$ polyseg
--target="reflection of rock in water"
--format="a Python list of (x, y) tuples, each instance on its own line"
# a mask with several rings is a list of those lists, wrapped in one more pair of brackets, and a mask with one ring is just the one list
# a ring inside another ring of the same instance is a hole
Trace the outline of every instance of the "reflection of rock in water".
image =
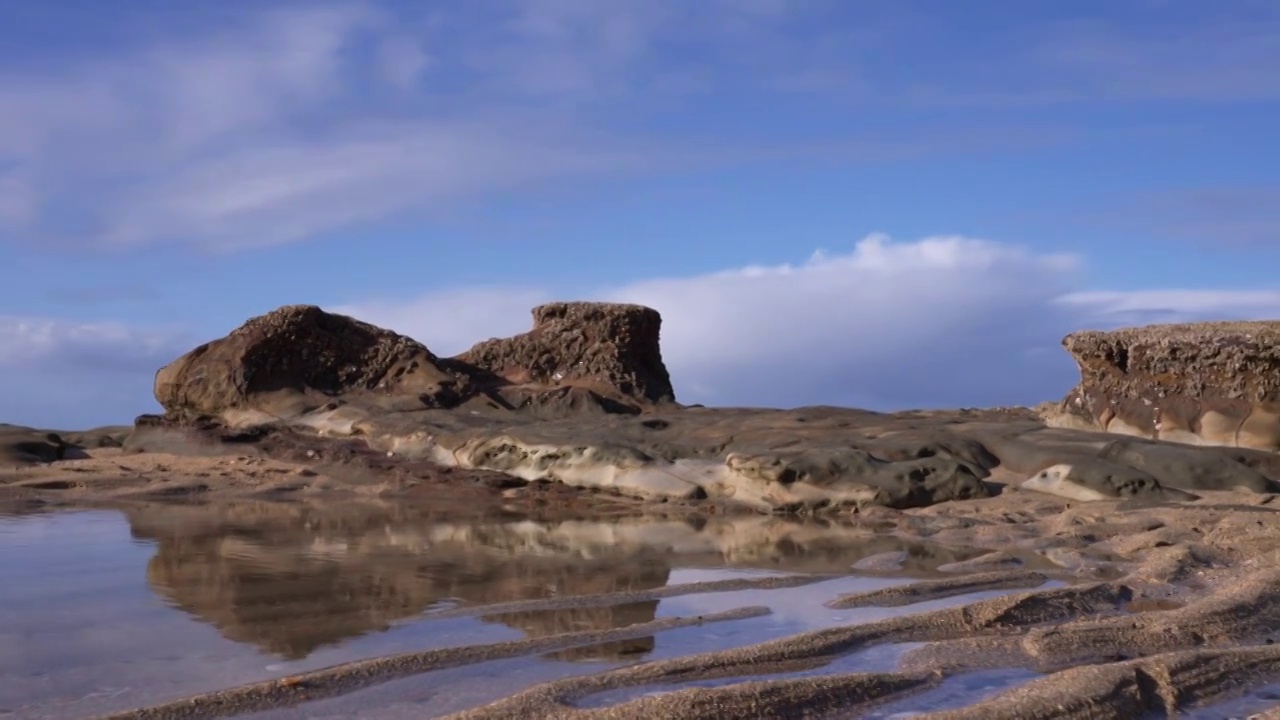
[[(129, 510), (134, 536), (157, 541), (157, 552), (148, 565), (148, 580), (154, 590), (180, 608), (216, 626), (224, 636), (290, 659), (302, 659), (318, 648), (389, 627), (392, 622), (416, 615), (446, 599), (473, 606), (504, 601), (655, 588), (666, 584), (669, 568), (655, 553), (583, 555), (571, 545), (526, 555), (518, 544), (496, 553), (493, 544), (472, 544), (478, 535), (503, 535), (501, 531), (439, 532), (430, 520), (389, 509), (336, 508), (322, 512), (300, 506), (260, 504), (210, 508), (162, 506)], [(567, 611), (515, 613), (487, 618), (537, 637), (570, 630), (605, 629), (654, 619), (657, 602)], [(615, 658), (653, 645), (653, 638), (567, 652), (562, 657)]]
[[(620, 519), (603, 522), (518, 522), (466, 523), (442, 521), (407, 504), (348, 503), (319, 505), (244, 502), (217, 506), (159, 505), (130, 507), (127, 511), (135, 537), (156, 540), (157, 552), (147, 568), (151, 587), (178, 607), (217, 627), (224, 636), (288, 658), (301, 658), (322, 647), (385, 628), (446, 601), (473, 606), (509, 601), (652, 589), (666, 585), (672, 565), (688, 568), (742, 567), (817, 573), (849, 573), (851, 564), (870, 555), (904, 550), (902, 569), (913, 575), (927, 574), (941, 564), (967, 559), (977, 553), (904, 540), (867, 528), (754, 515), (705, 521)], [(537, 637), (572, 631), (610, 629), (655, 619), (656, 602), (637, 602), (608, 607), (497, 614), (482, 617)], [(645, 654), (654, 648), (653, 638), (568, 650), (552, 656), (563, 659), (614, 659)]]
[[(504, 624), (522, 631), (531, 637), (542, 637), (570, 632), (607, 630), (655, 620), (658, 604), (656, 600), (601, 607), (506, 613), (482, 616), (485, 620)], [(596, 594), (644, 590), (666, 586), (669, 575), (669, 567), (652, 563), (634, 564), (625, 572), (601, 573), (598, 568), (583, 566), (566, 569), (562, 575), (574, 589), (573, 594)], [(547, 656), (555, 659), (581, 661), (588, 660), (609, 660), (627, 657), (637, 657), (653, 650), (656, 640), (652, 637), (586, 646), (558, 652)], [(525, 585), (511, 588), (510, 598), (519, 599), (549, 596), (535, 587)]]

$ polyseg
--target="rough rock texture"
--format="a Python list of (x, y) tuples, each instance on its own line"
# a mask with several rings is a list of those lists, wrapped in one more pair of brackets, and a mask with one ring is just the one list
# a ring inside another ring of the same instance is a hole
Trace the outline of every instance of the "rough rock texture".
[[(1081, 364), (1082, 384), (1052, 415), (1050, 427), (1028, 409), (882, 413), (819, 406), (788, 411), (688, 408), (678, 406), (659, 348), (660, 315), (642, 306), (593, 303), (553, 303), (533, 309), (534, 329), (512, 338), (487, 340), (455, 358), (440, 358), (406, 337), (310, 306), (290, 306), (251, 320), (226, 338), (199, 347), (158, 372), (155, 392), (169, 415), (140, 418), (125, 450), (238, 454), (285, 436), (359, 445), (390, 463), (422, 464), (501, 474), (516, 484), (547, 482), (656, 502), (714, 503), (774, 512), (843, 512), (874, 506), (908, 508), (990, 496), (1003, 483), (1083, 502), (1120, 498), (1149, 502), (1186, 502), (1195, 492), (1238, 489), (1263, 493), (1280, 492), (1280, 455), (1256, 450), (1280, 447), (1280, 355), (1269, 342), (1280, 335), (1280, 322), (1174, 326), (1071, 335), (1065, 342)], [(1158, 442), (1157, 438), (1242, 447), (1197, 448)], [(1226, 425), (1224, 418), (1236, 418), (1228, 436), (1212, 434)], [(1119, 439), (1098, 429), (1151, 437)], [(275, 442), (275, 447), (312, 447), (303, 442)]]
[(466, 380), (442, 368), (437, 357), (424, 346), (411, 339), (348, 317), (328, 313), (315, 306), (286, 306), (250, 320), (224, 338), (201, 345), (159, 370), (155, 380), (155, 394), (162, 407), (172, 413), (217, 415), (232, 410), (256, 409), (271, 414), (281, 405), (323, 406), (326, 396), (367, 393), (419, 396), (424, 404), (447, 406), (455, 403)]
[(336, 403), (393, 410), (458, 407), (468, 403), (544, 416), (604, 412), (637, 413), (651, 403), (675, 400), (658, 345), (660, 317), (656, 311), (641, 306), (594, 303), (558, 303), (534, 309), (535, 329), (516, 338), (483, 342), (458, 358), (443, 359), (408, 337), (312, 306), (286, 306), (251, 320), (225, 337), (200, 346), (161, 369), (155, 379), (155, 396), (168, 413), (183, 417), (213, 416), (234, 425), (277, 421)]
[(119, 447), (133, 429), (127, 426), (112, 426), (77, 432), (51, 431), (0, 423), (0, 466), (23, 466), (84, 457), (84, 449)]
[(675, 400), (675, 394), (660, 351), (659, 340), (661, 317), (657, 311), (640, 305), (575, 302), (556, 302), (533, 308), (534, 327), (530, 332), (504, 339), (492, 339), (479, 343), (455, 359), (491, 372), (515, 384), (535, 383), (547, 385), (579, 384), (615, 390), (628, 397), (655, 403)]
[(15, 466), (53, 462), (71, 456), (76, 449), (57, 434), (9, 424), (0, 424), (0, 465)]
[(1107, 332), (1082, 332), (1069, 335), (1062, 342), (1080, 366), (1081, 381), (1058, 406), (1046, 413), (1046, 420), (1055, 425), (1110, 432), (1184, 443), (1280, 450), (1280, 321), (1158, 325)]

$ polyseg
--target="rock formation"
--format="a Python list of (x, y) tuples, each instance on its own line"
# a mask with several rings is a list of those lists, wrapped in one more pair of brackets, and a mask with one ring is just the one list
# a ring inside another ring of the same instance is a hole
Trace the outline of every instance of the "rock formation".
[(45, 432), (29, 428), (0, 423), (0, 465), (21, 465), (52, 462), (66, 457), (74, 449), (56, 433)]
[[(587, 552), (568, 542), (539, 544), (537, 554), (513, 552), (502, 543), (535, 543), (518, 535), (519, 529), (541, 526), (496, 524), (471, 527), (438, 523), (421, 509), (348, 503), (339, 506), (247, 503), (201, 507), (165, 505), (130, 506), (127, 510), (133, 537), (156, 542), (156, 553), (147, 564), (147, 581), (151, 588), (178, 608), (215, 626), (228, 639), (249, 643), (290, 660), (303, 659), (320, 648), (387, 627), (444, 602), (467, 606), (550, 597), (562, 592), (571, 595), (652, 590), (666, 585), (670, 570), (666, 554), (648, 547), (596, 545)], [(572, 630), (607, 629), (654, 620), (658, 602), (652, 600), (600, 607), (542, 609), (480, 615), (485, 621), (505, 624), (534, 638)], [(563, 659), (615, 660), (653, 649), (652, 637), (578, 648), (557, 656)]]
[(534, 308), (534, 330), (514, 338), (484, 341), (456, 359), (439, 358), (419, 342), (373, 325), (307, 305), (286, 306), (252, 319), (223, 338), (199, 346), (161, 369), (155, 379), (155, 397), (169, 414), (184, 417), (211, 416), (235, 425), (288, 420), (334, 403), (386, 409), (454, 408), (475, 399), (508, 409), (531, 408), (540, 412), (590, 409), (637, 413), (644, 405), (675, 400), (657, 342), (661, 320), (657, 311), (639, 306), (598, 303), (557, 303)]
[(224, 338), (201, 345), (159, 370), (155, 380), (155, 397), (167, 412), (191, 415), (220, 415), (232, 411), (258, 411), (267, 415), (282, 415), (290, 408), (315, 408), (338, 396), (413, 395), (429, 405), (452, 405), (463, 391), (467, 380), (442, 368), (438, 358), (417, 341), (345, 316), (331, 314), (311, 305), (286, 306), (250, 320)]
[(55, 432), (0, 423), (0, 466), (19, 466), (54, 462), (62, 460), (84, 457), (84, 449), (111, 447), (120, 447), (125, 437), (132, 431), (131, 427), (111, 426), (76, 432)]
[(1159, 325), (1105, 332), (1082, 332), (1069, 335), (1062, 342), (1080, 366), (1081, 382), (1045, 418), (1051, 425), (1108, 432), (1199, 445), (1216, 445), (1280, 451), (1280, 321)]
[(661, 356), (659, 341), (661, 318), (657, 310), (637, 305), (572, 302), (556, 302), (533, 308), (534, 327), (531, 331), (511, 338), (485, 340), (454, 359), (462, 363), (489, 371), (513, 384), (574, 385), (649, 403), (673, 402), (676, 398), (669, 375)]
[[(500, 473), (512, 488), (545, 481), (661, 502), (711, 502), (772, 512), (838, 512), (870, 506), (905, 508), (991, 496), (994, 472), (1024, 488), (1085, 501), (1120, 497), (1183, 502), (1199, 491), (1242, 489), (1265, 493), (1280, 491), (1280, 455), (1257, 450), (1280, 450), (1280, 323), (1233, 323), (1171, 326), (1071, 335), (1063, 342), (1081, 364), (1081, 384), (1043, 420), (1026, 409), (886, 414), (822, 407), (783, 411), (679, 407), (660, 353), (660, 314), (642, 306), (590, 303), (553, 303), (533, 309), (534, 328), (513, 338), (488, 340), (453, 358), (440, 358), (412, 339), (310, 306), (290, 306), (253, 319), (226, 337), (191, 351), (157, 373), (156, 394), (168, 415), (140, 418), (126, 449), (209, 453), (233, 443), (236, 454), (284, 437), (327, 443), (306, 455), (315, 458), (347, 444), (404, 467), (419, 464)], [(1186, 443), (1235, 447), (1191, 448)]]

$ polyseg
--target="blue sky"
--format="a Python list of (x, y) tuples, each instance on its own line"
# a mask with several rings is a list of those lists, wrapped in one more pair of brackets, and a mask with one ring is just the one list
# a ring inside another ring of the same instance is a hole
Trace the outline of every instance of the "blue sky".
[(123, 421), (155, 407), (148, 390), (156, 366), (282, 303), (315, 303), (385, 324), (451, 354), (482, 338), (526, 329), (529, 305), (554, 297), (645, 301), (664, 313), (664, 348), (683, 400), (730, 404), (846, 403), (878, 407), (1035, 402), (1064, 394), (1075, 373), (1057, 342), (1067, 330), (1161, 320), (1280, 316), (1280, 141), (1280, 5), (1270, 1), (1127, 0), (1073, 3), (808, 0), (498, 0), (362, 3), (118, 0), (112, 3), (0, 1), (0, 371), (0, 421), (67, 426)]

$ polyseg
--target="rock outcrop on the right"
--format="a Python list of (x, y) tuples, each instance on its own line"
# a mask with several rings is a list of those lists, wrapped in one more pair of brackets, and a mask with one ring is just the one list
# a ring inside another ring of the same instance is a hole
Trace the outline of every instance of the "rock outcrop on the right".
[[(652, 308), (617, 303), (557, 302), (533, 308), (533, 329), (514, 337), (485, 340), (455, 357), (440, 357), (409, 337), (312, 306), (288, 306), (249, 320), (229, 335), (197, 347), (157, 372), (155, 394), (166, 415), (140, 417), (124, 446), (126, 452), (156, 452), (320, 458), (331, 469), (348, 457), (411, 477), (431, 465), (430, 479), (445, 467), (508, 489), (547, 482), (658, 503), (708, 503), (772, 513), (853, 513), (872, 506), (907, 508), (989, 497), (1007, 484), (1082, 501), (1118, 498), (1178, 502), (1211, 490), (1280, 493), (1280, 452), (1280, 425), (1280, 323), (1232, 323), (1166, 326), (1071, 334), (1064, 343), (1081, 367), (1081, 385), (1042, 417), (1026, 409), (876, 412), (812, 406), (787, 410), (686, 407), (678, 404), (660, 348), (661, 315)], [(25, 457), (57, 456), (57, 443), (29, 433), (8, 443)]]
[(1043, 413), (1052, 426), (1108, 432), (1188, 444), (1225, 446), (1280, 451), (1280, 321), (1254, 321), (1156, 325), (1105, 332), (1093, 331), (1069, 334), (1062, 343), (1078, 362), (1082, 380), (1059, 404)]

